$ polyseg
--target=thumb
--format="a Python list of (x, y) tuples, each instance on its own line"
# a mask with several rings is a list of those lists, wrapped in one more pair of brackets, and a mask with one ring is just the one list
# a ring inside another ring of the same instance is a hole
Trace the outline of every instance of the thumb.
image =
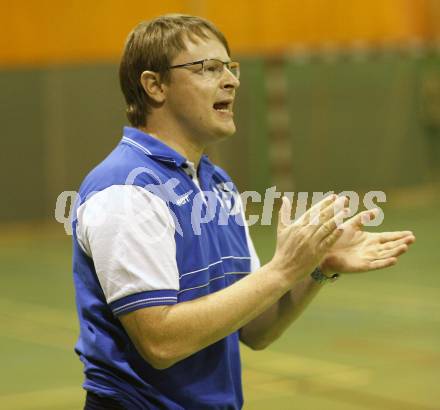
[(346, 220), (346, 224), (350, 224), (358, 228), (362, 228), (365, 224), (372, 220), (377, 216), (378, 210), (377, 208), (373, 208), (375, 209), (368, 210), (361, 212), (353, 217), (347, 221)]
[(282, 199), (282, 203), (279, 211), (278, 220), (278, 230), (283, 229), (291, 224), (291, 213), (292, 205), (289, 199), (285, 196), (283, 196)]

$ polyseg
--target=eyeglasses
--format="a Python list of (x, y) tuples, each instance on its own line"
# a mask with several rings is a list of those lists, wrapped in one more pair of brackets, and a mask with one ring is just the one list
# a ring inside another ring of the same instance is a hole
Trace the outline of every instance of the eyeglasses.
[(198, 71), (206, 77), (213, 79), (219, 79), (223, 74), (225, 66), (236, 79), (239, 79), (240, 75), (240, 68), (238, 62), (224, 62), (220, 60), (216, 59), (205, 59), (201, 60), (172, 66), (168, 67), (168, 69), (195, 67), (200, 66)]

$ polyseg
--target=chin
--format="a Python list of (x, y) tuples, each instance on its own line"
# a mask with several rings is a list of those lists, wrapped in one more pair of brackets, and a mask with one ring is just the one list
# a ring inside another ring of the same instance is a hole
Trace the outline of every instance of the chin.
[(224, 126), (219, 129), (217, 135), (218, 133), (219, 138), (222, 139), (228, 138), (235, 134), (236, 130), (235, 124), (232, 121), (232, 124), (228, 124), (227, 126)]
[(205, 132), (204, 134), (206, 139), (204, 143), (210, 144), (225, 140), (235, 134), (236, 130), (235, 122), (231, 121), (229, 122), (218, 123), (214, 125), (216, 126), (211, 127), (210, 132)]
[(206, 142), (206, 146), (224, 141), (231, 137), (235, 132), (235, 128), (233, 131), (229, 131), (227, 132), (224, 130), (216, 130), (218, 131), (212, 133)]

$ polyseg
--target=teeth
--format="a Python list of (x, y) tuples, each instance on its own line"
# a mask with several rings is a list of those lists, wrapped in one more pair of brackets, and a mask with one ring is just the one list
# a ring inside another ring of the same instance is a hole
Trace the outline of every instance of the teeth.
[(216, 111), (221, 111), (225, 112), (227, 111), (231, 111), (231, 104), (226, 102), (219, 102), (214, 104), (214, 109), (218, 110)]

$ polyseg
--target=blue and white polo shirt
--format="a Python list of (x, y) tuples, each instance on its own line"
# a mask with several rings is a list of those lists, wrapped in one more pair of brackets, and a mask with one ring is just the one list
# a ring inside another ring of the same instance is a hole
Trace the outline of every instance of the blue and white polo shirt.
[(126, 127), (120, 144), (84, 179), (75, 206), (73, 225), (73, 267), (77, 306), (80, 323), (80, 336), (75, 349), (85, 367), (84, 388), (102, 396), (112, 397), (128, 409), (240, 409), (243, 403), (238, 331), (165, 370), (154, 369), (138, 353), (121, 325), (118, 316), (137, 309), (185, 302), (223, 289), (259, 267), (259, 261), (251, 241), (237, 190), (226, 173), (203, 156), (197, 170), (181, 155), (157, 139), (134, 128)]

